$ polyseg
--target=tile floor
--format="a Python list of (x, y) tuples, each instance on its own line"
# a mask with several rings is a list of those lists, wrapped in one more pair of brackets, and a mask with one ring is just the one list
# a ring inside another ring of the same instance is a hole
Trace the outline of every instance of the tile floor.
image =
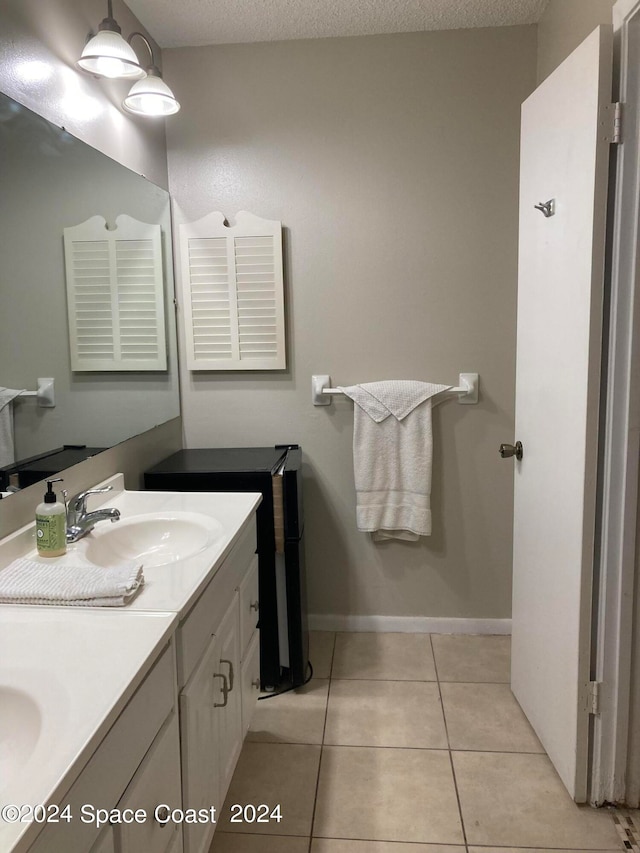
[[(259, 702), (214, 838), (211, 853), (501, 853), (556, 851), (577, 853), (625, 850), (611, 813), (575, 805), (569, 797), (509, 689), (509, 637), (314, 632), (310, 654), (315, 676), (305, 688)], [(229, 823), (229, 806), (235, 803), (281, 805), (282, 820), (265, 823)]]

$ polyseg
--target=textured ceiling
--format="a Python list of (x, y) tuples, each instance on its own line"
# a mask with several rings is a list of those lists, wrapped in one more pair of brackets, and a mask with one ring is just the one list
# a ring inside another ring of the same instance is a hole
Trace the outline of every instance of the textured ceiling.
[(339, 36), (345, 36), (528, 24), (537, 22), (549, 0), (127, 0), (127, 4), (162, 47), (170, 47)]

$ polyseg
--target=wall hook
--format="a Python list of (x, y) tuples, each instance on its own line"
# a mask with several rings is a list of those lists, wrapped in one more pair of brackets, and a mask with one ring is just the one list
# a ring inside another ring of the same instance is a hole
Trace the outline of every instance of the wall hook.
[(548, 201), (543, 203), (535, 204), (534, 208), (542, 212), (547, 219), (555, 214), (555, 199), (551, 199)]

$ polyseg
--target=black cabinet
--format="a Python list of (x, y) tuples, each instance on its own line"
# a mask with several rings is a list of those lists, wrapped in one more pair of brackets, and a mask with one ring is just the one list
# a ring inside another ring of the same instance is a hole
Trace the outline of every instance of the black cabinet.
[(147, 471), (144, 478), (146, 488), (167, 491), (262, 492), (263, 499), (257, 511), (257, 550), (259, 557), (260, 626), (260, 669), (263, 689), (275, 689), (287, 685), (298, 686), (306, 680), (308, 661), (308, 642), (304, 550), (304, 520), (302, 500), (302, 451), (298, 445), (280, 445), (271, 447), (188, 449), (174, 454)]

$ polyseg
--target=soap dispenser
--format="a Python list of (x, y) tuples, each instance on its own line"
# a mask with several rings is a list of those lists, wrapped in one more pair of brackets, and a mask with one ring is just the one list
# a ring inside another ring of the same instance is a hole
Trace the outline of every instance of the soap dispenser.
[(64, 555), (66, 551), (66, 510), (65, 505), (57, 500), (57, 495), (53, 492), (52, 484), (56, 482), (62, 482), (62, 478), (47, 479), (47, 491), (44, 496), (44, 501), (36, 507), (36, 540), (38, 553), (42, 556), (53, 557)]

